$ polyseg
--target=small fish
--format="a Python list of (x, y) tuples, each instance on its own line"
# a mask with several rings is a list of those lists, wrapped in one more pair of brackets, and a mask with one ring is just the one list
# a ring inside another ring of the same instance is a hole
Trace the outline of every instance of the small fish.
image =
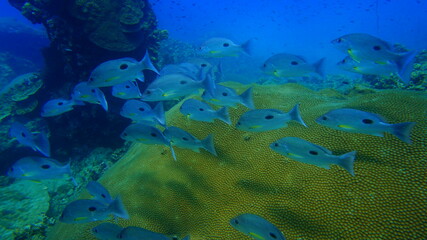
[(110, 203), (114, 200), (113, 199), (107, 189), (102, 185), (98, 182), (94, 181), (91, 181), (87, 184), (86, 188), (88, 192), (92, 195), (95, 200), (105, 203), (107, 205), (112, 204)]
[(145, 144), (164, 145), (169, 146), (172, 154), (173, 159), (176, 161), (175, 153), (170, 142), (159, 129), (148, 125), (138, 123), (136, 124), (132, 124), (127, 127), (121, 134), (121, 138), (127, 141), (133, 142), (137, 142)]
[(372, 61), (378, 64), (385, 64), (389, 61), (395, 62), (398, 68), (400, 73), (407, 71), (406, 68), (412, 68), (411, 61), (412, 63), (415, 56), (415, 52), (397, 53), (394, 49), (392, 45), (387, 42), (383, 40), (368, 34), (360, 33), (355, 33), (353, 34), (348, 34), (340, 37), (336, 39), (331, 42), (336, 48), (346, 53), (353, 59), (358, 62), (363, 60), (367, 60)]
[(73, 99), (69, 100), (61, 99), (52, 99), (54, 100), (50, 100), (43, 105), (41, 115), (43, 117), (48, 117), (57, 116), (69, 111), (73, 110), (75, 105), (84, 105), (84, 103), (80, 101), (77, 101)]
[(127, 227), (122, 230), (119, 234), (118, 237), (119, 239), (130, 240), (143, 240), (141, 239), (148, 240), (170, 240), (170, 238), (160, 233), (154, 232), (143, 228), (130, 226), (132, 227)]
[(324, 75), (324, 62), (325, 58), (320, 59), (320, 60), (313, 64), (309, 64), (303, 57), (291, 54), (285, 53), (281, 53), (272, 56), (265, 61), (261, 68), (264, 73), (278, 77), (299, 77), (306, 76), (312, 73), (316, 73), (323, 77)]
[(180, 108), (180, 112), (185, 115), (189, 118), (193, 120), (207, 122), (212, 122), (215, 120), (213, 119), (218, 119), (228, 124), (231, 124), (231, 121), (229, 117), (228, 111), (226, 107), (224, 107), (216, 111), (207, 104), (201, 101), (194, 99), (187, 99), (181, 106)]
[(109, 205), (106, 205), (102, 202), (96, 200), (88, 199), (80, 199), (72, 202), (67, 205), (63, 211), (60, 217), (59, 221), (66, 223), (86, 223), (100, 220), (104, 220), (110, 217), (108, 215), (112, 215), (126, 219), (129, 219), (129, 216), (124, 206), (120, 197), (116, 197)]
[(329, 112), (321, 116), (315, 120), (318, 124), (338, 130), (355, 133), (360, 133), (383, 137), (385, 132), (392, 134), (399, 138), (401, 140), (409, 144), (411, 143), (410, 136), (411, 131), (415, 124), (415, 122), (406, 122), (394, 124), (390, 124), (385, 122), (384, 118), (376, 114), (355, 109), (346, 108), (330, 110)]
[(259, 132), (273, 130), (285, 127), (287, 127), (287, 122), (293, 120), (297, 122), (306, 127), (307, 126), (302, 119), (300, 113), (299, 108), (299, 104), (296, 104), (290, 111), (286, 113), (276, 109), (257, 109), (246, 112), (240, 117), (235, 127), (240, 130), (254, 132)]
[(125, 99), (141, 98), (141, 96), (142, 96), (138, 86), (137, 81), (133, 80), (132, 81), (128, 81), (114, 85), (112, 88), (112, 95), (118, 98)]
[(25, 146), (27, 146), (31, 148), (35, 151), (37, 151), (41, 153), (46, 157), (50, 157), (50, 144), (46, 133), (44, 132), (37, 133), (33, 133), (27, 128), (22, 124), (18, 122), (14, 122), (11, 126), (9, 130), (9, 136), (15, 139), (21, 144)]
[(245, 213), (247, 214), (242, 214), (230, 220), (230, 225), (239, 231), (255, 239), (262, 240), (286, 240), (281, 231), (274, 225), (265, 219), (257, 215), (253, 214)]
[(366, 60), (357, 61), (353, 59), (348, 55), (346, 58), (336, 64), (341, 68), (341, 69), (352, 72), (367, 75), (389, 76), (392, 74), (397, 74), (405, 84), (408, 84), (410, 80), (410, 76), (407, 74), (403, 76), (401, 74), (396, 63), (388, 61), (381, 64), (372, 61)]
[(223, 86), (219, 84), (215, 88), (214, 93), (216, 95), (212, 95), (208, 92), (206, 91), (201, 95), (204, 100), (216, 105), (221, 106), (232, 107), (236, 107), (237, 104), (241, 104), (251, 109), (255, 109), (254, 104), (252, 98), (252, 87), (249, 88), (244, 92), (240, 95), (238, 95), (234, 89)]
[(92, 234), (95, 235), (96, 238), (100, 240), (119, 240), (118, 236), (119, 234), (124, 228), (121, 227), (115, 224), (114, 224), (106, 222), (104, 223), (102, 223), (95, 227), (91, 229)]
[(138, 100), (127, 100), (121, 109), (120, 114), (122, 116), (131, 119), (136, 122), (142, 123), (143, 122), (149, 125), (159, 124), (164, 126), (166, 124), (164, 108), (162, 103), (160, 102), (153, 108), (148, 104), (142, 101)]
[(66, 164), (61, 163), (56, 160), (51, 158), (35, 157), (24, 157), (15, 162), (12, 167), (8, 170), (7, 175), (10, 177), (15, 178), (33, 180), (52, 179), (63, 178), (65, 174), (71, 176), (70, 161)]
[(124, 58), (107, 61), (99, 65), (93, 70), (91, 74), (88, 82), (89, 86), (96, 87), (106, 87), (111, 86), (128, 81), (136, 80), (144, 81), (144, 76), (142, 71), (146, 69), (154, 72), (158, 74), (157, 70), (152, 63), (150, 59), (147, 51), (143, 59), (139, 62), (132, 58)]
[(303, 163), (314, 165), (322, 168), (329, 169), (331, 164), (335, 164), (340, 166), (347, 170), (354, 177), (354, 162), (356, 151), (353, 151), (339, 156), (333, 155), (331, 151), (321, 146), (312, 143), (297, 137), (285, 137), (274, 142), (269, 146), (273, 151), (277, 152), (282, 155)]
[(229, 39), (223, 38), (213, 38), (209, 39), (201, 45), (200, 50), (201, 54), (206, 57), (221, 57), (238, 56), (243, 53), (248, 54), (246, 55), (251, 55), (253, 42), (251, 39), (244, 43), (240, 45), (236, 44)]
[(198, 139), (191, 134), (184, 130), (177, 127), (171, 126), (166, 128), (163, 132), (167, 139), (169, 139), (172, 145), (176, 146), (181, 148), (190, 149), (195, 152), (199, 153), (201, 147), (215, 156), (217, 155), (214, 145), (213, 139), (213, 135), (209, 134), (205, 139), (201, 140)]
[(203, 88), (209, 92), (213, 92), (215, 88), (215, 83), (210, 75), (208, 75), (202, 80), (197, 80), (185, 75), (181, 74), (168, 74), (166, 75), (161, 75), (151, 83), (143, 93), (142, 100), (147, 101), (158, 101), (175, 100), (180, 98), (194, 93)]
[(104, 94), (99, 88), (88, 86), (87, 82), (82, 82), (78, 84), (74, 87), (74, 88), (72, 96), (72, 99), (80, 101), (87, 102), (94, 104), (100, 104), (106, 112), (107, 110), (108, 112), (108, 104), (107, 102)]

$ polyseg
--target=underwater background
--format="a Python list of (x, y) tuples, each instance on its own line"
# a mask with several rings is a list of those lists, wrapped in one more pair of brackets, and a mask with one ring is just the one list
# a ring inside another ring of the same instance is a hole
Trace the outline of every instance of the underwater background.
[(427, 239), (427, 2), (422, 0), (284, 1), (72, 0), (68, 1), (9, 0), (0, 2), (0, 214), (0, 239), (284, 239)]

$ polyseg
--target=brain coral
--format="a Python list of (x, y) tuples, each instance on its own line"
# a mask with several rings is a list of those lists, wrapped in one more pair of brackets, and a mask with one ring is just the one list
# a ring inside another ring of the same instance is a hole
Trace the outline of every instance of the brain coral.
[[(260, 215), (275, 224), (288, 239), (421, 239), (427, 237), (427, 147), (426, 96), (421, 93), (402, 90), (373, 90), (368, 93), (345, 96), (331, 90), (316, 92), (295, 84), (276, 86), (254, 86), (254, 101), (257, 108), (277, 108), (287, 112), (296, 103), (301, 103), (301, 114), (309, 128), (291, 122), (287, 128), (261, 133), (245, 133), (221, 122), (205, 123), (188, 120), (178, 112), (179, 104), (168, 112), (169, 124), (183, 128), (199, 138), (205, 137), (210, 133), (214, 133), (218, 158), (204, 151), (199, 154), (188, 150), (175, 148), (178, 160), (174, 162), (167, 147), (135, 144), (122, 159), (106, 172), (100, 180), (114, 195), (120, 194), (131, 216), (131, 220), (119, 220), (120, 226), (140, 226), (151, 230), (182, 237), (188, 234), (195, 240), (250, 239), (232, 228), (228, 223), (231, 218), (242, 213), (252, 213)], [(329, 110), (342, 107), (356, 108), (380, 114), (391, 123), (410, 121), (418, 122), (412, 133), (412, 146), (387, 133), (385, 138), (337, 131), (314, 123), (315, 118)], [(357, 149), (354, 178), (342, 168), (335, 166), (328, 170), (290, 160), (268, 149), (269, 143), (286, 136), (299, 137), (330, 149), (337, 155)], [(59, 223), (51, 230), (48, 239), (86, 240), (94, 239), (89, 230), (98, 223), (68, 224)], [(241, 106), (236, 109), (229, 109), (233, 123), (247, 109)], [(247, 86), (230, 85), (242, 92)]]

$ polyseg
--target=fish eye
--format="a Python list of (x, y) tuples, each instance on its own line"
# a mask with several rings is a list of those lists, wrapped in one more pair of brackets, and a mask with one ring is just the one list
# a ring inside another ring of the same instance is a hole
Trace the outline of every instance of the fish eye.
[(376, 46), (373, 47), (373, 50), (377, 51), (381, 50), (381, 46), (376, 45)]
[(21, 136), (25, 138), (26, 136), (27, 135), (23, 132), (22, 131)]
[(188, 82), (183, 80), (179, 82), (181, 83), (179, 84), (186, 84)]
[(374, 121), (370, 119), (363, 119), (362, 122), (366, 124), (372, 124)]
[(347, 62), (346, 61), (346, 59), (344, 59), (340, 62), (343, 63)]
[(224, 96), (228, 96), (228, 93), (227, 92), (223, 92), (222, 95)]
[(272, 115), (268, 115), (264, 117), (266, 118), (265, 119), (269, 120), (274, 118), (274, 116)]
[(236, 218), (234, 221), (235, 224), (239, 224), (239, 222)]
[(278, 143), (274, 143), (274, 146), (277, 147), (280, 145)]
[(124, 70), (128, 68), (128, 65), (126, 64), (121, 64), (119, 68), (122, 70)]
[(346, 81), (341, 82), (344, 84), (350, 84), (348, 83), (350, 82)]
[(13, 166), (12, 168), (11, 166), (10, 171), (12, 171), (13, 173), (14, 169)]
[(50, 167), (50, 165), (46, 164), (45, 164), (40, 167), (44, 169), (49, 169)]
[(265, 68), (267, 66), (264, 62), (263, 67)]
[(184, 137), (182, 137), (182, 140), (186, 141), (190, 140), (188, 138)]
[(337, 43), (341, 43), (342, 42), (342, 38), (338, 38), (337, 41)]
[(157, 135), (158, 134), (154, 133), (149, 134), (153, 137), (157, 137)]
[(151, 91), (150, 90), (146, 90), (146, 92), (145, 93), (149, 95), (150, 93), (151, 95)]
[(237, 125), (241, 125), (241, 122), (237, 122)]
[(95, 89), (91, 89), (91, 92), (94, 93), (95, 93)]
[(91, 212), (96, 211), (96, 207), (92, 207), (94, 206), (90, 207), (87, 209)]
[(124, 135), (125, 137), (129, 135), (127, 133), (123, 133), (123, 137)]
[(128, 85), (126, 85), (125, 88), (129, 89), (131, 87)]
[(229, 43), (225, 43), (224, 42), (223, 47), (229, 47), (230, 44)]
[(292, 60), (291, 65), (298, 65), (298, 62), (297, 61), (293, 61)]
[(94, 81), (93, 77), (89, 78), (90, 83), (91, 82)]
[(64, 104), (63, 102), (58, 102), (57, 105), (60, 106)]
[(146, 110), (142, 107), (138, 108), (139, 111), (144, 111)]
[(314, 155), (318, 155), (318, 152), (316, 151), (311, 150), (310, 152), (309, 150), (309, 154)]
[(102, 199), (103, 198), (106, 198), (105, 194), (101, 194)]
[(204, 109), (203, 108), (199, 108), (199, 111), (204, 111)]
[(273, 233), (270, 232), (269, 234), (272, 238), (277, 239), (277, 236)]
[(92, 230), (96, 233), (98, 233), (98, 230), (95, 228)]
[(325, 116), (321, 116), (323, 117), (320, 119), (324, 120), (328, 120), (329, 119)]
[(208, 65), (204, 63), (200, 65), (202, 66), (200, 67), (206, 67)]

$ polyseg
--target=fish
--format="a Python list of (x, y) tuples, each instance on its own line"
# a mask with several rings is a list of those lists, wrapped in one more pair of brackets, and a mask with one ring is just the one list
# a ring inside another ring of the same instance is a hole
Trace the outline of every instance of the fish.
[(347, 53), (351, 58), (358, 62), (363, 60), (367, 60), (372, 61), (378, 64), (387, 64), (388, 61), (393, 61), (397, 65), (399, 74), (408, 71), (406, 68), (412, 68), (411, 61), (412, 63), (416, 53), (414, 52), (410, 52), (400, 53), (396, 52), (393, 46), (389, 43), (381, 39), (371, 35), (363, 33), (352, 33), (340, 37), (331, 41), (332, 45), (343, 52)]
[(416, 123), (414, 122), (407, 122), (392, 124), (387, 123), (383, 117), (377, 114), (349, 108), (342, 108), (340, 109), (335, 109), (328, 112), (319, 117), (315, 121), (319, 124), (334, 129), (354, 133), (359, 133), (382, 137), (384, 137), (384, 133), (386, 132), (394, 135), (404, 142), (411, 144), (410, 135), (412, 130)]
[(201, 140), (198, 139), (188, 132), (180, 128), (172, 126), (168, 126), (163, 132), (166, 138), (170, 140), (171, 144), (178, 147), (188, 149), (198, 153), (200, 152), (200, 148), (204, 149), (215, 156), (217, 155), (214, 145), (213, 138), (213, 134), (209, 134), (205, 139)]
[(9, 136), (14, 139), (15, 139), (21, 144), (25, 146), (27, 146), (31, 148), (35, 151), (37, 151), (47, 157), (50, 157), (50, 144), (46, 133), (44, 132), (37, 133), (33, 133), (24, 125), (18, 122), (13, 122), (9, 130)]
[(135, 123), (137, 124), (132, 124), (127, 127), (122, 133), (120, 137), (126, 141), (144, 143), (142, 144), (159, 145), (164, 145), (169, 146), (172, 154), (173, 159), (176, 161), (176, 156), (171, 144), (170, 140), (168, 140), (160, 130), (152, 126), (147, 125), (139, 123)]
[(87, 82), (81, 82), (74, 87), (72, 95), (72, 99), (79, 101), (86, 102), (94, 104), (98, 104), (102, 106), (102, 108), (106, 111), (108, 111), (108, 104), (105, 97), (104, 93), (98, 88), (89, 86)]
[(201, 101), (194, 99), (188, 99), (183, 102), (180, 108), (180, 112), (184, 115), (193, 120), (207, 122), (214, 122), (214, 119), (218, 119), (228, 124), (231, 124), (231, 121), (229, 117), (228, 111), (226, 107), (224, 107), (218, 110), (215, 110), (207, 104)]
[(107, 205), (112, 204), (110, 203), (114, 200), (113, 199), (107, 189), (102, 185), (98, 182), (94, 181), (90, 181), (87, 185), (86, 188), (89, 193), (93, 196), (93, 199), (98, 200), (96, 201), (102, 202)]
[(139, 100), (127, 100), (121, 109), (120, 114), (122, 116), (131, 119), (135, 122), (149, 124), (147, 125), (152, 125), (159, 124), (163, 126), (166, 125), (165, 113), (162, 102), (157, 103), (155, 107), (151, 108), (149, 104)]
[(119, 234), (124, 228), (119, 226), (119, 225), (106, 222), (104, 223), (102, 223), (91, 229), (92, 234), (98, 239), (101, 240), (119, 240), (118, 236)]
[(52, 158), (36, 157), (25, 157), (20, 159), (14, 163), (12, 167), (9, 168), (7, 172), (7, 176), (13, 178), (33, 180), (54, 179), (58, 179), (68, 175), (73, 179), (70, 167), (70, 162), (63, 164)]
[(159, 74), (158, 70), (154, 66), (151, 61), (147, 51), (145, 55), (142, 60), (138, 62), (138, 61), (132, 58), (123, 58), (112, 60), (107, 61), (102, 63), (95, 68), (91, 73), (88, 81), (88, 85), (94, 87), (106, 87), (113, 86), (117, 84), (122, 83), (127, 81), (138, 80), (143, 82), (144, 80), (143, 70), (150, 70), (158, 74)]
[(251, 39), (240, 45), (235, 43), (229, 39), (225, 38), (215, 37), (216, 38), (211, 38), (204, 42), (199, 49), (202, 56), (207, 57), (228, 57), (233, 56), (233, 57), (241, 55), (241, 54), (252, 55), (252, 50), (253, 40)]
[(251, 109), (255, 109), (252, 97), (252, 87), (249, 88), (240, 95), (238, 95), (234, 89), (230, 88), (217, 84), (213, 95), (206, 91), (203, 91), (202, 98), (206, 101), (219, 106), (231, 107), (235, 107), (239, 104), (243, 105)]
[(145, 90), (142, 95), (142, 101), (157, 101), (176, 100), (182, 97), (190, 95), (196, 92), (200, 89), (205, 89), (212, 94), (216, 86), (214, 81), (212, 77), (208, 75), (202, 80), (195, 79), (186, 75), (172, 73), (174, 74), (161, 75), (150, 84)]
[(112, 95), (118, 98), (124, 99), (128, 99), (141, 98), (142, 95), (140, 91), (138, 86), (137, 81), (133, 80), (129, 81), (128, 81), (114, 85), (112, 88)]
[(147, 229), (138, 227), (131, 226), (125, 228), (119, 233), (118, 237), (119, 239), (130, 240), (142, 240), (140, 239), (149, 240), (169, 240), (171, 239), (163, 234), (151, 231)]
[(246, 213), (237, 216), (231, 219), (229, 223), (233, 227), (237, 230), (255, 239), (262, 240), (287, 240), (282, 233), (277, 227), (267, 220), (255, 214)]
[(299, 104), (296, 104), (290, 111), (286, 113), (276, 109), (257, 109), (248, 111), (241, 115), (236, 125), (236, 128), (243, 131), (258, 132), (273, 130), (285, 127), (287, 127), (287, 122), (293, 120), (306, 127), (306, 125), (301, 117), (299, 109)]
[(410, 76), (407, 72), (405, 75), (400, 75), (403, 73), (400, 73), (397, 64), (393, 62), (388, 61), (381, 64), (372, 61), (366, 60), (357, 61), (353, 59), (349, 56), (337, 63), (337, 66), (344, 70), (360, 74), (367, 75), (390, 76), (391, 74), (395, 74), (400, 77), (401, 80), (406, 84), (408, 84), (410, 80)]
[(171, 64), (164, 66), (160, 72), (160, 76), (171, 74), (181, 74), (189, 77), (193, 79), (204, 79), (200, 77), (201, 75), (201, 67), (198, 66), (192, 63), (181, 63), (179, 64)]
[(57, 116), (69, 111), (73, 110), (75, 105), (84, 105), (84, 103), (73, 99), (69, 100), (68, 100), (60, 98), (58, 99), (54, 99), (50, 100), (43, 105), (41, 115), (43, 117), (48, 117)]
[(353, 176), (355, 175), (354, 170), (354, 162), (356, 154), (356, 151), (349, 152), (342, 155), (333, 155), (331, 151), (323, 147), (307, 141), (303, 139), (295, 137), (285, 137), (274, 142), (270, 144), (270, 148), (274, 151), (282, 155), (292, 159), (300, 162), (317, 166), (322, 168), (329, 169), (331, 164), (335, 164), (343, 168), (347, 171)]
[(129, 216), (124, 206), (120, 197), (116, 197), (109, 205), (105, 205), (105, 203), (96, 200), (88, 199), (82, 199), (76, 200), (68, 204), (63, 211), (59, 219), (61, 222), (68, 223), (85, 223), (102, 220), (108, 219), (110, 214), (120, 218), (129, 219)]
[(300, 56), (287, 53), (280, 53), (275, 55), (274, 55), (267, 59), (262, 66), (261, 69), (265, 74), (272, 75), (276, 77), (299, 77), (306, 76), (310, 74), (315, 73), (323, 77), (324, 75), (324, 67), (325, 57), (310, 65), (304, 58)]

